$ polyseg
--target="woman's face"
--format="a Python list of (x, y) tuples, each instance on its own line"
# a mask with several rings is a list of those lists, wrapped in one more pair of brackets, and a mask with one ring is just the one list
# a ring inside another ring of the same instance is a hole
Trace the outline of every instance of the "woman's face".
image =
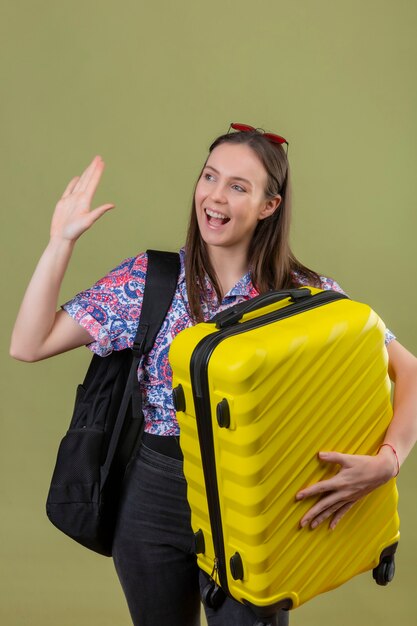
[(271, 215), (280, 203), (281, 197), (277, 196), (272, 199), (266, 199), (265, 194), (267, 179), (266, 170), (254, 151), (246, 144), (230, 144), (224, 143), (216, 147), (210, 154), (196, 187), (195, 196), (196, 212), (200, 233), (207, 246), (224, 247), (247, 253), (254, 232), (258, 221)]

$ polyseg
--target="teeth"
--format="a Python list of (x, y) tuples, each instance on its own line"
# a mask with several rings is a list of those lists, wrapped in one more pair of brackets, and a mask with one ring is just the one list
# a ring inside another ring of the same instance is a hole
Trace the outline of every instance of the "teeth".
[(227, 216), (224, 215), (216, 212), (210, 209), (205, 209), (206, 214), (211, 217), (221, 219), (228, 219)]

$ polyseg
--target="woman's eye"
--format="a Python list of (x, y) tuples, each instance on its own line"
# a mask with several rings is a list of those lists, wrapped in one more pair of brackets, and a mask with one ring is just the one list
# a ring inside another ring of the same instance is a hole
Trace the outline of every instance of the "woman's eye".
[(205, 180), (211, 180), (213, 179), (213, 175), (208, 173), (207, 172), (204, 176)]
[(239, 185), (235, 184), (234, 186), (233, 184), (233, 188), (240, 192), (245, 192), (246, 190), (242, 187)]

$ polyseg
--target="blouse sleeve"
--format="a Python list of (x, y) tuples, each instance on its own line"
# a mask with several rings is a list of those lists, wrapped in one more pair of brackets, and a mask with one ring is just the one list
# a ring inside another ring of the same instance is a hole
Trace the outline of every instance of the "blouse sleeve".
[(89, 288), (79, 293), (69, 301), (62, 305), (63, 309), (76, 321), (91, 334), (94, 340), (86, 347), (100, 356), (106, 356), (114, 350), (121, 350), (132, 346), (140, 317), (147, 267), (147, 254), (143, 253), (135, 257), (128, 258)]

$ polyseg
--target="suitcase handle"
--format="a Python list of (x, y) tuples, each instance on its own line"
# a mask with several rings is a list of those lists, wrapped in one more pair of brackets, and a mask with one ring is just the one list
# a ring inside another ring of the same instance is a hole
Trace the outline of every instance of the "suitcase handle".
[(216, 328), (220, 329), (228, 327), (238, 322), (247, 313), (280, 301), (290, 297), (290, 302), (296, 302), (302, 299), (308, 298), (312, 296), (310, 289), (304, 287), (299, 288), (275, 291), (271, 291), (239, 304), (219, 313), (213, 317), (211, 321), (216, 323)]

